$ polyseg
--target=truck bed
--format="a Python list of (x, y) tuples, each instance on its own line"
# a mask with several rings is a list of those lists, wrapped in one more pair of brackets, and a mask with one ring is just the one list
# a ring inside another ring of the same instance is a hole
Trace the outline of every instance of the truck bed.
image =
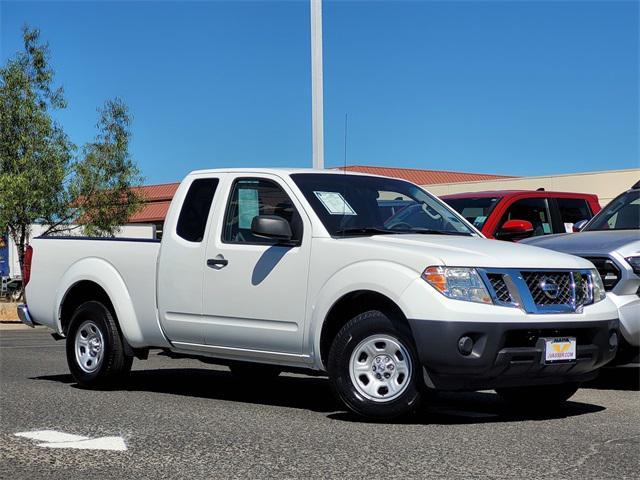
[[(127, 325), (138, 325), (132, 332), (122, 331), (129, 342), (135, 347), (151, 344), (156, 340), (158, 346), (164, 345), (165, 341), (157, 320), (156, 297), (156, 264), (161, 242), (157, 240), (145, 239), (73, 237), (39, 237), (32, 240), (33, 260), (28, 300), (30, 312), (35, 322), (49, 327), (62, 334), (57, 308), (66, 292), (81, 278), (98, 283), (113, 299), (125, 294), (129, 303), (133, 308), (133, 312), (117, 312), (118, 315), (135, 316), (137, 322), (126, 322)], [(119, 308), (114, 301), (114, 308)]]

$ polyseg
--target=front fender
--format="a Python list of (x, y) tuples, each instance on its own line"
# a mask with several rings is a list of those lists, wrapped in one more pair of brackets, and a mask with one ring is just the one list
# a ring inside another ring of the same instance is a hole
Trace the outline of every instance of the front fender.
[(404, 303), (402, 299), (402, 292), (421, 274), (405, 266), (392, 262), (381, 260), (371, 260), (358, 262), (347, 266), (336, 272), (326, 280), (315, 296), (315, 301), (311, 308), (310, 322), (306, 341), (307, 349), (311, 354), (316, 368), (324, 369), (320, 355), (320, 342), (322, 330), (325, 320), (331, 309), (341, 298), (350, 293), (357, 291), (371, 291), (385, 296), (395, 303), (405, 315), (410, 309)]
[(57, 320), (57, 331), (62, 334), (61, 313), (61, 307), (67, 294), (74, 285), (81, 281), (90, 281), (100, 286), (107, 294), (114, 308), (123, 335), (129, 344), (135, 348), (145, 346), (143, 337), (130, 294), (124, 281), (115, 267), (104, 259), (93, 257), (89, 257), (80, 260), (72, 264), (63, 274), (57, 289), (54, 316)]

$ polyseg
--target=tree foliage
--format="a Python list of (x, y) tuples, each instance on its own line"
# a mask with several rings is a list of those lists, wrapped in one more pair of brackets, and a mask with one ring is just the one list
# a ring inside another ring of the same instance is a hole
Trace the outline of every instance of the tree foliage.
[(68, 204), (69, 212), (66, 217), (78, 219), (84, 226), (85, 233), (89, 235), (113, 235), (119, 226), (127, 222), (131, 215), (139, 208), (141, 199), (135, 188), (143, 181), (128, 152), (131, 120), (127, 107), (121, 99), (107, 100), (101, 110), (97, 128), (99, 132), (95, 140), (84, 147), (82, 161), (75, 163), (74, 175), (69, 185), (69, 192), (72, 202)]
[(24, 26), (23, 31), (24, 49), (8, 60), (0, 69), (0, 231), (7, 231), (19, 248), (21, 265), (23, 248), (29, 236), (30, 224), (37, 223), (48, 225), (47, 234), (65, 231), (76, 224), (92, 235), (110, 235), (134, 213), (141, 200), (134, 188), (143, 181), (128, 152), (131, 120), (126, 104), (120, 99), (108, 100), (99, 111), (98, 133), (94, 141), (85, 145), (79, 153), (52, 115), (55, 110), (66, 108), (63, 89), (54, 87), (54, 71), (51, 66), (49, 46), (41, 41), (39, 30)]

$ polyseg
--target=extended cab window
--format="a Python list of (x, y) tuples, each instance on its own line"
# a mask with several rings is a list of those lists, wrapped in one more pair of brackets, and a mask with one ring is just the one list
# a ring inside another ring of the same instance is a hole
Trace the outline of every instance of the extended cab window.
[(582, 220), (588, 220), (592, 217), (592, 213), (587, 201), (583, 199), (569, 198), (556, 198), (561, 220), (567, 232), (573, 232), (572, 228), (574, 224)]
[(509, 220), (520, 220), (529, 221), (533, 227), (533, 236), (547, 235), (553, 233), (551, 223), (548, 202), (546, 198), (530, 198), (515, 201), (508, 209), (501, 220), (499, 229), (503, 224)]
[(270, 180), (255, 178), (237, 179), (233, 186), (224, 220), (223, 241), (229, 243), (260, 244), (273, 244), (274, 240), (253, 235), (251, 229), (253, 218), (259, 215), (274, 215), (282, 217), (289, 222), (293, 235), (292, 240), (297, 241), (302, 240), (302, 220), (289, 197), (278, 184)]
[(201, 242), (204, 236), (208, 217), (212, 202), (218, 183), (218, 179), (214, 178), (204, 178), (193, 181), (185, 198), (179, 217), (176, 229), (176, 233), (182, 238), (191, 242)]

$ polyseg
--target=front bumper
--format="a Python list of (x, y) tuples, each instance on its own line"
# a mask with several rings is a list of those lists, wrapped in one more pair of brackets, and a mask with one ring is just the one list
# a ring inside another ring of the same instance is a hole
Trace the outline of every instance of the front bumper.
[(633, 347), (640, 347), (640, 298), (637, 294), (623, 295), (617, 295), (609, 291), (606, 296), (617, 306), (620, 320), (620, 328), (622, 336), (629, 345)]
[(17, 313), (19, 318), (21, 322), (31, 327), (35, 327), (35, 323), (33, 321), (26, 304), (19, 304), (17, 307)]
[[(566, 322), (465, 322), (451, 321), (409, 320), (427, 386), (442, 390), (474, 390), (587, 381), (597, 375), (597, 369), (612, 360), (616, 352), (616, 344), (610, 345), (610, 336), (615, 332), (619, 336), (619, 320), (609, 320)], [(543, 337), (563, 337), (574, 336), (577, 340), (576, 362), (545, 365)], [(473, 340), (473, 347), (469, 355), (463, 355), (459, 349), (459, 339), (466, 336)]]

